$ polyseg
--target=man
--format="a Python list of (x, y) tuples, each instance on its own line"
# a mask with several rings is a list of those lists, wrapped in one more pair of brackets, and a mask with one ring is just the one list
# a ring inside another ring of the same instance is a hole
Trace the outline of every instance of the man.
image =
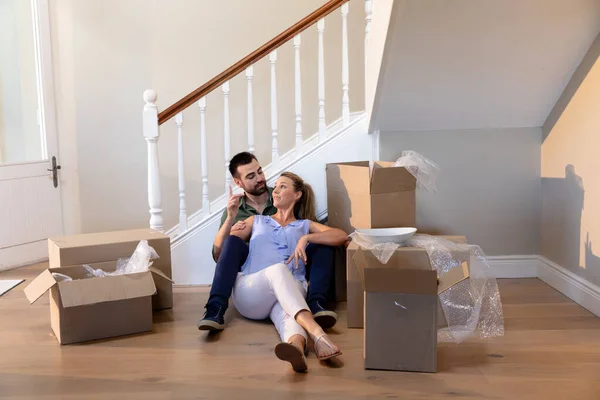
[[(237, 210), (236, 218), (232, 221), (228, 216), (227, 208), (223, 213), (221, 220), (220, 232), (243, 227), (244, 221), (252, 215), (273, 215), (278, 210), (273, 206), (272, 195), (272, 189), (266, 185), (266, 181), (262, 168), (254, 154), (243, 152), (234, 156), (230, 161), (229, 170), (236, 185), (244, 190), (244, 194), (231, 196), (227, 207), (233, 211)], [(215, 272), (208, 302), (205, 307), (206, 311), (198, 326), (199, 330), (220, 331), (224, 329), (224, 317), (236, 278), (248, 255), (249, 249), (247, 244), (241, 239), (235, 236), (228, 236), (222, 244), (216, 241), (213, 245), (213, 258), (216, 262), (221, 257), (225, 258), (218, 266)], [(332, 327), (337, 321), (337, 313), (326, 309), (327, 295), (333, 274), (334, 250), (328, 246), (309, 244), (306, 250), (308, 260), (307, 269), (307, 279), (310, 283), (308, 289), (307, 302), (316, 322), (326, 329)]]

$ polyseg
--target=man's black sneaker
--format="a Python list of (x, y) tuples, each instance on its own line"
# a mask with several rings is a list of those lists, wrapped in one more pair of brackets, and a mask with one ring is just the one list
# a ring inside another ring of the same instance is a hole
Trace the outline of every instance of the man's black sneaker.
[(327, 329), (333, 327), (337, 322), (338, 317), (336, 313), (327, 309), (318, 301), (314, 301), (309, 304), (310, 310), (312, 313), (315, 320), (323, 329)]
[(217, 303), (210, 303), (205, 306), (206, 310), (203, 319), (199, 322), (198, 327), (199, 330), (217, 331), (221, 331), (225, 328), (224, 321), (224, 315), (227, 308)]

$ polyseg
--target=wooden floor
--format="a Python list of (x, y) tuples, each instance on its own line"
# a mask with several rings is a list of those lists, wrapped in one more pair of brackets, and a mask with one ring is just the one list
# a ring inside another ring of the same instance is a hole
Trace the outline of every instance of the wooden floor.
[[(362, 330), (346, 330), (344, 304), (340, 306), (341, 321), (332, 335), (345, 353), (335, 365), (320, 364), (311, 352), (308, 374), (294, 374), (286, 364), (276, 359), (272, 350), (278, 338), (271, 324), (246, 321), (232, 309), (228, 313), (227, 329), (219, 335), (210, 336), (195, 329), (208, 293), (206, 288), (180, 288), (175, 291), (175, 309), (155, 314), (154, 333), (78, 345), (60, 346), (51, 333), (47, 296), (31, 307), (23, 295), (24, 283), (0, 298), (0, 399), (239, 399), (333, 399), (397, 398), (402, 399), (578, 399), (600, 399), (600, 319), (596, 317), (537, 279), (499, 280), (504, 309), (506, 333), (504, 337), (488, 341), (473, 341), (459, 345), (441, 344), (439, 351), (439, 373), (430, 374), (372, 371), (364, 370), (362, 362)], [(0, 273), (0, 279), (33, 278), (44, 266), (36, 266)]]

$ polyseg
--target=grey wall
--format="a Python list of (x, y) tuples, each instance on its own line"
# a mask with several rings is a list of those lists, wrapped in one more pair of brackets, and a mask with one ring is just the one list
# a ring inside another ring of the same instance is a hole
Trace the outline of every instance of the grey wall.
[(487, 255), (520, 255), (538, 254), (540, 247), (541, 180), (540, 176), (541, 128), (510, 128), (502, 129), (435, 131), (407, 131), (381, 132), (380, 159), (392, 161), (396, 160), (404, 150), (414, 150), (438, 164), (441, 170), (437, 182), (438, 193), (429, 193), (420, 188), (417, 192), (417, 228), (423, 233), (456, 234), (466, 235), (469, 243), (480, 245)]
[(381, 131), (529, 127), (541, 127), (600, 30), (600, 0), (451, 0), (395, 0), (393, 13), (373, 113), (372, 127)]

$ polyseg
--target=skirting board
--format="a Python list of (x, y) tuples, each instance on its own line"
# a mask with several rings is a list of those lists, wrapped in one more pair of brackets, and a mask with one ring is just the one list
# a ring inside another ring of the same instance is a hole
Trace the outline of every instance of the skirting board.
[(16, 246), (0, 249), (0, 271), (8, 270), (41, 262), (48, 260), (48, 245), (46, 240), (39, 241)]
[(547, 284), (596, 315), (600, 317), (600, 288), (561, 266), (553, 262), (542, 256), (539, 256), (538, 274), (538, 278)]
[(537, 255), (516, 255), (512, 256), (487, 256), (488, 261), (493, 275), (496, 278), (534, 278), (538, 277), (538, 271), (539, 259)]
[(495, 278), (538, 278), (544, 282), (591, 312), (600, 317), (600, 288), (561, 266), (540, 255), (532, 255), (528, 256), (488, 256), (488, 260), (492, 273)]

